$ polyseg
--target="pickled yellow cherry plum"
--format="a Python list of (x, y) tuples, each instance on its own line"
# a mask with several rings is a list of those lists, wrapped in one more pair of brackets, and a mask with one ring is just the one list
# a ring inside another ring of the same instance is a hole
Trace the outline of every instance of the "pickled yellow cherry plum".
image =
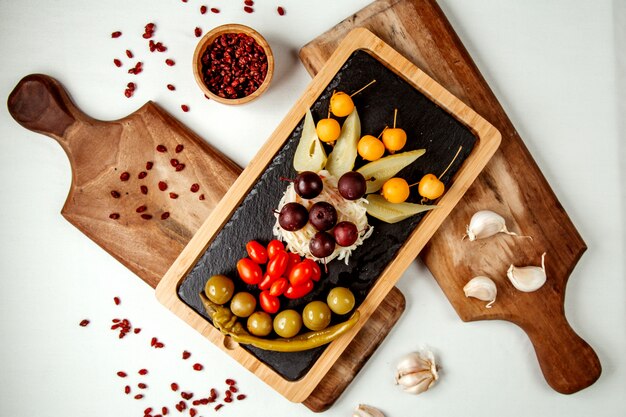
[(355, 303), (355, 298), (352, 292), (348, 289), (344, 287), (334, 287), (329, 293), (327, 297), (327, 303), (329, 307), (333, 312), (337, 314), (342, 315), (349, 313), (354, 307)]
[(384, 198), (388, 201), (392, 203), (401, 203), (405, 201), (409, 196), (410, 192), (408, 183), (403, 178), (395, 177), (388, 180), (383, 184), (382, 189), (382, 194)]
[(445, 189), (443, 182), (438, 179), (434, 174), (427, 174), (422, 177), (419, 183), (418, 187), (418, 191), (421, 196), (428, 199), (433, 200), (439, 198), (444, 193)]
[(295, 336), (299, 333), (302, 326), (302, 317), (297, 311), (293, 310), (284, 310), (276, 315), (273, 322), (273, 327), (275, 332), (281, 337), (286, 338), (290, 338)]
[(385, 151), (385, 147), (383, 143), (377, 138), (371, 135), (364, 135), (359, 141), (357, 146), (357, 150), (360, 156), (364, 159), (368, 161), (375, 161), (381, 158)]
[(237, 316), (242, 318), (250, 316), (255, 310), (256, 306), (256, 298), (251, 294), (247, 292), (239, 292), (233, 296), (230, 304), (230, 308), (233, 314)]
[(304, 325), (309, 329), (315, 331), (321, 330), (327, 327), (331, 320), (331, 311), (328, 305), (321, 301), (313, 301), (306, 305), (302, 314)]
[(266, 336), (272, 331), (273, 325), (271, 316), (267, 313), (263, 311), (257, 311), (248, 317), (247, 324), (247, 328), (250, 333), (255, 336)]
[(228, 302), (234, 294), (234, 284), (231, 279), (223, 275), (212, 275), (205, 285), (205, 293), (208, 299), (217, 305), (222, 305)]
[(335, 92), (332, 96), (330, 100), (330, 110), (335, 116), (340, 117), (344, 117), (349, 115), (353, 111), (354, 107), (354, 103), (350, 95), (344, 92)]
[(337, 120), (330, 118), (326, 118), (324, 119), (320, 119), (316, 127), (316, 132), (320, 140), (324, 142), (329, 143), (336, 141), (340, 135), (341, 131), (341, 128)]
[(383, 132), (382, 137), (382, 141), (386, 149), (391, 153), (401, 150), (405, 146), (407, 139), (407, 134), (403, 129), (399, 128), (388, 128)]

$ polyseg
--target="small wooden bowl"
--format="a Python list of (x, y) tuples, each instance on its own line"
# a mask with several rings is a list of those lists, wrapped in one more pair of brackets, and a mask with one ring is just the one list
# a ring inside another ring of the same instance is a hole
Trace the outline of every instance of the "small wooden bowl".
[[(247, 26), (238, 24), (226, 24), (214, 28), (203, 36), (196, 47), (193, 57), (193, 66), (194, 76), (203, 93), (211, 99), (224, 104), (234, 105), (247, 103), (259, 97), (269, 86), (274, 70), (274, 59), (272, 51), (266, 40), (257, 32), (253, 29)], [(267, 57), (267, 72), (265, 78), (259, 88), (247, 96), (234, 99), (223, 98), (210, 91), (203, 79), (202, 72), (202, 63), (201, 59), (204, 52), (213, 42), (218, 37), (227, 33), (243, 33), (253, 38), (258, 45), (262, 47)]]

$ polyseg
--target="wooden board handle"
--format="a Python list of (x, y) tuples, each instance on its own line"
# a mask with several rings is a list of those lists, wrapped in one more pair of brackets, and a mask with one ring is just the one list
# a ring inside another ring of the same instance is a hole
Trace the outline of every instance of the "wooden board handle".
[(572, 394), (591, 385), (600, 377), (602, 369), (598, 356), (587, 342), (575, 333), (567, 321), (563, 309), (559, 313), (523, 323), (518, 323), (528, 335), (533, 345), (542, 371), (546, 380), (551, 387), (562, 394)]
[(64, 135), (66, 129), (79, 119), (86, 120), (90, 119), (73, 104), (64, 88), (54, 78), (41, 74), (32, 74), (23, 78), (9, 95), (7, 106), (11, 115), (19, 124), (28, 129), (54, 138), (64, 145), (65, 140)]

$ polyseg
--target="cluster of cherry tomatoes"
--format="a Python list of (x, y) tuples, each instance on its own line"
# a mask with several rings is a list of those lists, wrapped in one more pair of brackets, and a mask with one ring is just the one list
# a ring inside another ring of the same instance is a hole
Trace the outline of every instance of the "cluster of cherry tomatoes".
[[(321, 270), (318, 264), (310, 259), (303, 259), (297, 254), (286, 251), (283, 243), (277, 240), (273, 240), (265, 247), (257, 241), (253, 240), (245, 244), (248, 257), (240, 259), (237, 263), (237, 269), (239, 276), (246, 284), (255, 285), (261, 290), (259, 297), (259, 305), (266, 313), (275, 314), (280, 308), (280, 295), (284, 296), (289, 299), (298, 299), (311, 292), (315, 283), (321, 279)], [(264, 272), (262, 266), (266, 266)]]

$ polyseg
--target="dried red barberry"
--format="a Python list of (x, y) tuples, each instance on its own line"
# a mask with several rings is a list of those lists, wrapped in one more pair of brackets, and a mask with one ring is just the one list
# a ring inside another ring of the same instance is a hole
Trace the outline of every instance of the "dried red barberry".
[(277, 9), (277, 13), (281, 16), (285, 15), (285, 9), (283, 7), (279, 6)]
[(148, 193), (148, 187), (144, 185), (141, 185), (140, 188), (141, 193), (145, 195), (149, 194)]
[(185, 168), (185, 164), (181, 163), (180, 163), (176, 166), (175, 170), (178, 172), (181, 171)]
[(225, 383), (230, 386), (235, 385), (236, 385), (236, 381), (232, 379), (231, 380), (230, 378), (225, 380)]
[(127, 375), (127, 373), (123, 371), (118, 371), (117, 373), (117, 377), (118, 376), (122, 378), (125, 378)]
[(221, 12), (220, 11), (218, 8), (217, 8), (211, 8), (211, 12), (216, 14)]
[(138, 394), (133, 397), (137, 400), (143, 399), (142, 398), (145, 396), (142, 394)]
[(167, 84), (167, 88), (171, 91), (172, 91), (176, 90), (175, 86), (171, 84)]
[(138, 207), (137, 206), (136, 211), (137, 213), (141, 213), (146, 211), (147, 210), (147, 206), (146, 205), (142, 205)]
[(244, 0), (244, 4), (248, 6), (252, 6), (254, 5), (254, 1), (252, 0)]
[(124, 93), (125, 97), (130, 98), (133, 96), (133, 91), (129, 89), (125, 89)]
[(119, 297), (117, 297), (117, 296), (113, 298), (115, 305), (120, 305), (121, 301)]
[(118, 213), (111, 213), (109, 216), (109, 218), (116, 220), (120, 218), (120, 214)]
[(190, 190), (193, 193), (195, 193), (199, 191), (200, 187), (201, 186), (197, 183), (195, 183), (191, 185)]
[(172, 199), (177, 199), (179, 197), (178, 194), (171, 192), (170, 191), (169, 196)]
[(165, 63), (169, 66), (173, 66), (175, 65), (175, 61), (171, 59), (169, 59), (169, 58), (165, 60)]
[(122, 32), (120, 31), (114, 31), (111, 35), (112, 38), (119, 38), (122, 34)]
[(129, 58), (133, 58), (134, 56), (134, 55), (131, 51), (127, 49), (125, 52), (127, 57)]
[(116, 190), (112, 190), (111, 192), (111, 196), (114, 198), (120, 198), (121, 194), (117, 191)]
[(214, 409), (216, 410), (214, 411), (217, 411), (223, 407), (223, 404), (217, 404)]
[(130, 394), (131, 390), (130, 386), (126, 385), (124, 389), (125, 394)]
[(120, 174), (120, 180), (123, 181), (128, 181), (130, 178), (130, 174), (128, 172), (124, 172)]
[(216, 389), (214, 388), (213, 387), (210, 391), (210, 399), (211, 397), (214, 401), (216, 399), (218, 394), (217, 393)]
[(185, 350), (182, 354), (182, 358), (183, 360), (187, 360), (191, 355), (191, 353)]
[(195, 27), (194, 32), (195, 37), (201, 37), (202, 35), (202, 29), (199, 27)]
[(158, 146), (157, 144), (156, 150), (161, 153), (163, 153), (167, 151), (167, 149), (164, 145), (160, 144)]
[(168, 415), (169, 411), (167, 407), (162, 407), (162, 415)]
[(174, 167), (177, 167), (175, 166), (179, 165), (179, 161), (177, 159), (173, 158), (170, 160), (170, 164)]
[(171, 387), (172, 391), (178, 391), (179, 387), (179, 385), (177, 383), (173, 382), (172, 384), (171, 382)]
[(170, 213), (168, 212), (163, 212), (161, 215), (161, 220), (165, 220), (170, 217)]
[(165, 346), (164, 343), (160, 342), (157, 342), (154, 347), (157, 348), (163, 348)]
[(141, 328), (136, 328), (133, 330), (135, 334), (139, 334), (141, 332)]
[(121, 67), (122, 65), (122, 64), (121, 60), (120, 60), (116, 58), (113, 61), (115, 66), (117, 67)]
[(197, 412), (194, 408), (190, 408), (189, 413), (190, 417), (195, 417), (197, 413)]
[(138, 371), (139, 376), (140, 375), (146, 375), (148, 374), (148, 370), (144, 368), (143, 368)]
[(138, 174), (138, 178), (141, 179), (145, 178), (147, 176), (147, 172), (143, 171)]
[(167, 183), (163, 181), (159, 181), (158, 186), (158, 187), (160, 191), (165, 191), (168, 187)]
[(147, 384), (143, 383), (138, 383), (138, 388), (142, 389), (146, 389), (147, 388)]
[(86, 327), (90, 322), (90, 320), (86, 319), (84, 319), (78, 324), (82, 327)]
[(146, 164), (146, 170), (151, 170), (153, 166), (153, 162), (149, 161)]
[(229, 391), (233, 393), (237, 393), (238, 391), (237, 387), (233, 385), (232, 384), (229, 388)]
[(152, 219), (153, 216), (149, 214), (144, 214), (146, 213), (142, 214), (141, 213), (141, 218), (145, 220), (149, 220)]
[(188, 105), (184, 104), (180, 106), (182, 107), (181, 108), (183, 112), (188, 112), (190, 109)]
[(253, 13), (253, 11), (254, 11), (252, 7), (246, 6), (245, 5), (244, 10), (247, 13)]
[(234, 400), (230, 397), (226, 397), (225, 399), (224, 397), (224, 402), (229, 403), (230, 403)]
[(152, 412), (152, 408), (150, 407), (146, 408), (144, 411), (144, 415), (147, 415), (151, 413)]
[(203, 365), (199, 363), (195, 363), (193, 366), (193, 369), (197, 371), (201, 371), (203, 369)]
[(178, 144), (175, 149), (175, 152), (178, 153), (182, 152), (184, 148), (184, 145), (180, 144)]
[(202, 194), (199, 196), (199, 200), (205, 200), (205, 196), (206, 195)]
[(186, 400), (191, 400), (189, 399), (193, 398), (194, 394), (190, 392), (181, 392), (181, 397)]
[(201, 14), (205, 14), (207, 11), (207, 7), (206, 5), (202, 5), (200, 8), (200, 12)]
[(246, 395), (244, 394), (241, 394), (237, 395), (236, 399), (238, 400), (242, 400), (246, 399)]

